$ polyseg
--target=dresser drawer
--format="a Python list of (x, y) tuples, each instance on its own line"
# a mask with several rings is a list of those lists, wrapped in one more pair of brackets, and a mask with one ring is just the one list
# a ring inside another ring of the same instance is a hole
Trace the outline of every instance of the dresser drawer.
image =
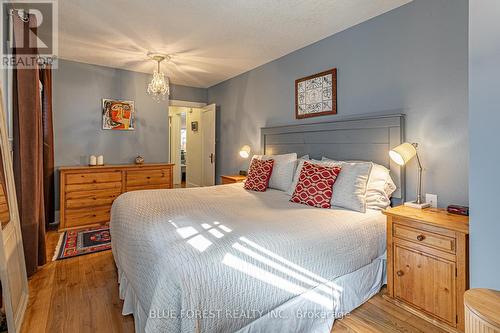
[(141, 185), (131, 186), (127, 187), (127, 192), (141, 190), (147, 190), (164, 189), (168, 189), (171, 187), (167, 184), (152, 184), (150, 185)]
[(80, 173), (72, 174), (66, 174), (66, 184), (85, 184), (98, 183), (117, 182), (121, 182), (121, 171), (115, 171), (111, 172)]
[(103, 190), (91, 191), (86, 191), (70, 192), (66, 194), (66, 208), (79, 208), (101, 206), (106, 205), (110, 206), (115, 199), (121, 194), (121, 189), (107, 189)]
[(82, 209), (66, 209), (65, 216), (65, 227), (68, 228), (86, 225), (90, 224), (103, 223), (110, 221), (110, 213), (111, 207), (109, 204), (108, 206), (98, 207), (91, 209), (86, 208)]
[(160, 169), (154, 170), (127, 171), (126, 176), (126, 183), (127, 189), (131, 187), (149, 185), (156, 185), (169, 184), (171, 180), (170, 170), (164, 169)]
[(66, 185), (65, 187), (65, 191), (66, 193), (73, 192), (85, 191), (108, 190), (116, 190), (121, 191), (122, 186), (122, 182), (110, 182), (108, 183), (94, 183), (78, 184), (74, 184)]
[(401, 239), (410, 241), (415, 243), (451, 253), (455, 253), (456, 249), (455, 242), (455, 238), (439, 234), (424, 230), (412, 228), (412, 227), (402, 225), (395, 223), (393, 226), (393, 236)]

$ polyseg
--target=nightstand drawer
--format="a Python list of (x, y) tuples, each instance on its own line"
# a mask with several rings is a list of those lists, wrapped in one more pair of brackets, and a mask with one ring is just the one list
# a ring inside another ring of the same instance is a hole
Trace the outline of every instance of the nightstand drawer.
[(411, 227), (402, 225), (395, 223), (393, 226), (393, 235), (394, 237), (406, 240), (422, 245), (430, 247), (452, 253), (455, 253), (456, 249), (455, 242), (455, 238), (450, 237), (420, 229), (416, 229)]

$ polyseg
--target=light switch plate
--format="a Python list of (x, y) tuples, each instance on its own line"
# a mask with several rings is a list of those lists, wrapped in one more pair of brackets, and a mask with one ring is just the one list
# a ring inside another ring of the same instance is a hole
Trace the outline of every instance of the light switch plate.
[(428, 194), (427, 192), (426, 197), (426, 202), (431, 204), (431, 207), (436, 208), (437, 208), (438, 198), (437, 194)]

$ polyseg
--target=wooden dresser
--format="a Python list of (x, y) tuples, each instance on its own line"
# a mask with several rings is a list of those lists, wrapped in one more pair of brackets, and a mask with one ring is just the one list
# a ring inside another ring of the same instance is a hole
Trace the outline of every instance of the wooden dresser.
[(92, 166), (60, 167), (60, 230), (109, 222), (111, 205), (116, 198), (122, 193), (135, 190), (172, 188), (172, 174), (173, 164), (145, 164), (141, 165), (116, 165)]
[(464, 293), (468, 288), (468, 217), (450, 214), (441, 209), (418, 209), (402, 206), (384, 211), (387, 218), (387, 292), (386, 298), (409, 311), (450, 332), (464, 331), (465, 320), (463, 299)]

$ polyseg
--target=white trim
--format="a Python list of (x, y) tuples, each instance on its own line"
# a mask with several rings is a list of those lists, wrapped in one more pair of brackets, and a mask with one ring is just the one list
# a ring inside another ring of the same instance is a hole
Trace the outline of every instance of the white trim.
[(207, 105), (206, 103), (197, 102), (193, 102), (180, 100), (169, 100), (169, 106), (187, 107), (190, 108), (201, 108)]

